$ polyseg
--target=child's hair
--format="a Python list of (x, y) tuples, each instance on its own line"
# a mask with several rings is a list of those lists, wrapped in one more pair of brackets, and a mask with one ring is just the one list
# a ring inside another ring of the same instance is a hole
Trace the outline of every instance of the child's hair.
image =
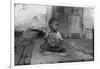
[(49, 21), (49, 25), (53, 23), (55, 21), (59, 21), (55, 18), (51, 18)]

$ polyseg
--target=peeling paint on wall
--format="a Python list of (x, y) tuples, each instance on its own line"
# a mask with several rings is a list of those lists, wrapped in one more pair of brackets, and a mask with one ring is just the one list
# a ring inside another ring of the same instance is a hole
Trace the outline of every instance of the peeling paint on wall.
[[(15, 9), (15, 29), (19, 31), (22, 31), (27, 29), (31, 27), (36, 28), (38, 28), (45, 27), (46, 23), (46, 18), (45, 20), (47, 13), (47, 6), (36, 5), (32, 5), (20, 4), (16, 4)], [(38, 18), (36, 19), (38, 20), (35, 19), (34, 21), (34, 17)]]
[(83, 25), (84, 27), (83, 32), (86, 36), (86, 39), (93, 39), (93, 35), (94, 23), (94, 9), (92, 8), (84, 8), (83, 19)]
[(92, 8), (84, 8), (83, 21), (84, 27), (87, 28), (92, 29), (94, 25), (94, 9)]

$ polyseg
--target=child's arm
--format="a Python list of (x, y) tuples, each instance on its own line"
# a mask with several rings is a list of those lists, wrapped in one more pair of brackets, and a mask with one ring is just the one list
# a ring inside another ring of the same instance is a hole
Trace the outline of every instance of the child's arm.
[(61, 35), (62, 34), (58, 33), (59, 37), (59, 45), (62, 46), (62, 45), (64, 41), (64, 40)]
[(63, 39), (60, 33), (58, 31), (58, 36), (60, 40), (64, 40)]
[(43, 38), (45, 43), (47, 43), (47, 41), (48, 33), (46, 31), (45, 34), (44, 38)]

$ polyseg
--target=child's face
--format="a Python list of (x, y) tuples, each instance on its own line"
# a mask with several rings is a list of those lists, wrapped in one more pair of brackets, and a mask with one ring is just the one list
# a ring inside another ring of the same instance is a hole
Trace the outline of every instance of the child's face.
[(58, 30), (58, 24), (59, 26), (58, 21), (52, 21), (54, 22), (50, 25), (50, 29), (55, 32)]

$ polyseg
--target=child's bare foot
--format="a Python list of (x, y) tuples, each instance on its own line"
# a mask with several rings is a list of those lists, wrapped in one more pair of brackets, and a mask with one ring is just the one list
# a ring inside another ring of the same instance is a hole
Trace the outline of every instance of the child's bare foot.
[(60, 56), (67, 56), (67, 54), (65, 53), (59, 53)]
[(42, 51), (43, 55), (49, 55), (53, 53), (51, 52), (43, 52)]

